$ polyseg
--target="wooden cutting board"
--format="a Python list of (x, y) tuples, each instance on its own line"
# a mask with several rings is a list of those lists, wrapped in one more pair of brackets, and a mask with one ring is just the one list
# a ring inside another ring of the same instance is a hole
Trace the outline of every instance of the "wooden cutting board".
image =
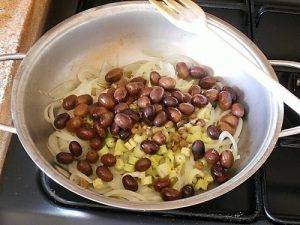
[[(0, 0), (0, 54), (15, 53), (19, 52), (22, 53), (26, 53), (30, 47), (37, 39), (40, 35), (42, 30), (51, 1), (52, 0)], [(8, 61), (6, 62), (0, 62), (0, 123), (11, 125), (12, 121), (10, 111), (11, 88), (14, 76), (18, 68), (19, 62)], [(0, 175), (2, 170), (11, 136), (10, 133), (0, 131)]]

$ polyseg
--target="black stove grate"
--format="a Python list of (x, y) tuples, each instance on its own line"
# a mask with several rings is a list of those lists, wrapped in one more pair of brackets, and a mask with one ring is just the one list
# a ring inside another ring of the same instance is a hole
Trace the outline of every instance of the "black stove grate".
[[(210, 201), (197, 205), (180, 209), (163, 211), (143, 212), (137, 212), (140, 213), (163, 216), (192, 218), (201, 219), (205, 219), (228, 222), (245, 223), (250, 223), (262, 215), (262, 206), (260, 175), (258, 172), (257, 174), (241, 185), (237, 188), (226, 194)], [(50, 199), (56, 203), (64, 205), (64, 206), (86, 208), (100, 210), (104, 209), (119, 212), (124, 210), (93, 202), (83, 198), (67, 190), (52, 180), (43, 173), (41, 173), (41, 185), (43, 190)], [(131, 213), (138, 213), (135, 211)]]

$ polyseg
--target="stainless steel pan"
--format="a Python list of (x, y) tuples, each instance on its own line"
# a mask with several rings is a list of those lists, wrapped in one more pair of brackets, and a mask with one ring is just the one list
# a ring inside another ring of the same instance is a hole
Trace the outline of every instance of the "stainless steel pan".
[[(241, 68), (238, 62), (231, 60), (230, 55), (225, 55), (222, 50), (222, 46), (217, 46), (213, 43), (204, 42), (198, 37), (180, 30), (171, 24), (164, 18), (149, 4), (145, 2), (123, 2), (94, 8), (74, 16), (60, 24), (45, 34), (30, 50), (26, 55), (10, 55), (2, 56), (0, 60), (24, 58), (18, 70), (13, 86), (11, 110), (15, 128), (2, 125), (1, 128), (8, 131), (17, 133), (25, 149), (33, 161), (50, 177), (61, 185), (75, 193), (91, 200), (112, 206), (135, 210), (162, 210), (179, 208), (201, 203), (217, 197), (235, 188), (256, 172), (269, 156), (279, 136), (285, 136), (300, 133), (299, 127), (288, 130), (281, 131), (283, 116), (283, 102), (275, 97), (266, 89), (249, 76), (251, 72), (245, 68)], [(181, 54), (189, 56), (210, 68), (215, 74), (223, 77), (229, 84), (234, 86), (239, 90), (242, 101), (246, 104), (248, 112), (239, 144), (241, 158), (235, 166), (233, 177), (225, 183), (190, 198), (170, 202), (148, 203), (136, 203), (105, 197), (76, 185), (59, 173), (54, 167), (54, 160), (47, 148), (47, 139), (53, 128), (43, 119), (43, 108), (52, 100), (40, 93), (49, 90), (64, 81), (74, 78), (79, 67), (86, 64), (100, 65), (103, 59), (114, 61), (118, 59), (120, 65), (148, 57), (145, 51), (163, 55), (170, 54)], [(268, 74), (276, 80), (276, 76), (271, 65), (280, 65), (300, 68), (300, 63), (281, 61), (268, 61), (258, 48), (246, 37), (240, 32), (225, 22), (209, 14), (208, 21), (210, 28), (223, 37), (242, 52)]]

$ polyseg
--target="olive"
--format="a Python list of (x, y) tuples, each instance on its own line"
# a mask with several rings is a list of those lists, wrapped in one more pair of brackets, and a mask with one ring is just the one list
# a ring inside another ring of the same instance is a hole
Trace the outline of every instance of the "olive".
[(226, 110), (230, 109), (232, 105), (232, 101), (231, 94), (227, 91), (221, 91), (218, 95), (219, 106), (222, 110)]
[(77, 163), (77, 169), (82, 173), (88, 176), (92, 175), (92, 173), (93, 171), (91, 166), (87, 160), (79, 160)]
[(116, 88), (117, 89), (123, 87), (121, 88), (126, 88), (126, 86), (128, 83), (129, 82), (125, 79), (123, 78), (122, 77), (119, 81), (114, 84), (114, 85)]
[(185, 97), (183, 93), (179, 91), (175, 90), (177, 91), (173, 91), (172, 94), (172, 96), (176, 98), (178, 101), (180, 103), (184, 102), (184, 97)]
[(173, 188), (168, 187), (163, 189), (162, 188), (161, 195), (162, 199), (165, 201), (171, 201), (180, 199), (182, 197), (181, 192), (180, 192)]
[(145, 96), (149, 97), (152, 90), (152, 87), (145, 87), (141, 92), (140, 97)]
[(101, 93), (99, 96), (98, 100), (100, 104), (101, 105), (108, 109), (110, 109), (114, 108), (115, 104), (115, 100), (114, 100), (113, 96), (110, 95), (106, 93)]
[(213, 175), (215, 179), (218, 183), (222, 183), (228, 180), (228, 178), (229, 178), (224, 169), (221, 165), (217, 163), (213, 166), (212, 166), (211, 170), (211, 174)]
[(147, 154), (153, 155), (154, 154), (158, 151), (159, 147), (154, 141), (148, 140), (144, 140), (143, 142), (142, 140), (141, 146), (142, 150)]
[(147, 170), (151, 167), (151, 160), (147, 158), (142, 158), (138, 160), (135, 164), (135, 170), (141, 172), (143, 172)]
[(207, 97), (208, 101), (212, 103), (213, 102), (217, 100), (218, 98), (219, 91), (213, 88), (211, 89), (209, 89), (205, 91), (204, 95)]
[(124, 177), (123, 175), (122, 182), (122, 183), (125, 189), (128, 190), (133, 191), (137, 191), (138, 189), (138, 183), (135, 179), (135, 178), (130, 175), (125, 175)]
[(114, 114), (111, 112), (109, 111), (101, 115), (98, 122), (101, 126), (105, 128), (109, 126), (113, 123), (114, 119)]
[(89, 150), (86, 155), (86, 160), (90, 163), (96, 163), (98, 161), (99, 157), (98, 153), (96, 152), (98, 151), (93, 150)]
[(112, 87), (108, 89), (106, 93), (112, 96), (114, 96), (114, 93), (116, 89), (115, 87)]
[(93, 106), (95, 107), (91, 107), (90, 110), (89, 110), (92, 117), (92, 118), (96, 120), (100, 118), (102, 114), (106, 113), (107, 112), (109, 111), (104, 107), (102, 106)]
[(93, 128), (97, 135), (101, 138), (105, 138), (107, 134), (106, 131), (107, 130), (103, 127), (102, 126), (99, 122), (99, 121), (95, 122), (94, 121)]
[(93, 103), (93, 99), (91, 95), (87, 94), (83, 94), (85, 95), (81, 95), (77, 97), (76, 103), (77, 105), (81, 104), (85, 104), (90, 105)]
[(177, 123), (181, 120), (182, 116), (181, 112), (176, 108), (170, 107), (169, 106), (166, 110), (168, 116), (170, 120), (176, 123)]
[(148, 106), (142, 109), (142, 115), (144, 120), (153, 120), (153, 119), (155, 116), (155, 107), (153, 105), (149, 105), (151, 106)]
[(187, 63), (182, 62), (178, 62), (176, 65), (176, 69), (178, 77), (182, 79), (187, 79), (189, 76), (189, 70), (186, 64)]
[(123, 74), (123, 69), (119, 68), (115, 68), (111, 70), (105, 75), (105, 80), (110, 83), (113, 83), (118, 81), (122, 78)]
[(226, 170), (223, 175), (219, 177), (217, 177), (215, 178), (217, 183), (221, 184), (228, 180), (229, 178), (229, 176), (226, 172)]
[(121, 102), (125, 100), (127, 96), (127, 91), (125, 87), (119, 87), (119, 89), (118, 87), (114, 93), (114, 98), (117, 102)]
[(178, 104), (178, 100), (174, 97), (170, 96), (166, 96), (165, 98), (164, 96), (163, 103), (165, 106), (166, 107), (176, 107)]
[(125, 141), (129, 140), (132, 134), (130, 130), (120, 130), (119, 133), (119, 138), (124, 141)]
[(240, 103), (234, 103), (231, 107), (231, 113), (235, 116), (240, 118), (244, 116), (245, 112), (244, 106)]
[(163, 106), (162, 105), (157, 103), (158, 104), (154, 104), (156, 114), (157, 112), (158, 114), (158, 112), (163, 110)]
[(205, 153), (205, 158), (208, 164), (213, 165), (214, 165), (218, 162), (220, 157), (218, 152), (214, 149), (208, 149)]
[(127, 109), (126, 109), (122, 112), (127, 115), (131, 118), (134, 123), (139, 121), (140, 120), (140, 116), (139, 113), (129, 108)]
[(114, 121), (110, 127), (110, 131), (112, 135), (116, 136), (120, 133), (119, 132), (121, 129)]
[(100, 149), (103, 145), (104, 141), (103, 143), (103, 139), (98, 138), (94, 138), (90, 140), (90, 147), (95, 150), (100, 150)]
[(197, 94), (193, 96), (191, 100), (191, 103), (195, 106), (200, 108), (206, 106), (208, 104), (208, 100), (207, 99), (204, 95), (201, 94)]
[(184, 198), (192, 197), (195, 193), (194, 189), (192, 185), (186, 185), (184, 186), (183, 186), (181, 190), (182, 196)]
[(126, 103), (129, 105), (136, 101), (138, 97), (137, 95), (131, 96), (133, 95), (131, 95), (127, 97), (127, 99)]
[(69, 150), (71, 154), (75, 157), (79, 157), (82, 153), (82, 148), (80, 144), (76, 141), (71, 141), (69, 144)]
[(81, 103), (83, 104), (80, 104), (75, 107), (74, 114), (76, 116), (83, 117), (87, 116), (89, 112), (89, 108), (87, 104)]
[(152, 85), (158, 85), (159, 83), (159, 81), (161, 77), (159, 73), (155, 71), (152, 71), (150, 74), (150, 81)]
[(162, 99), (164, 95), (164, 89), (161, 87), (153, 87), (151, 93), (150, 91), (150, 95), (149, 95), (152, 102), (155, 103), (159, 103)]
[(199, 81), (199, 85), (203, 88), (206, 89), (209, 89), (213, 87), (216, 83), (216, 78), (212, 76), (207, 76), (203, 78)]
[(230, 93), (231, 98), (233, 102), (237, 101), (237, 96), (238, 98), (236, 91), (232, 88), (228, 86), (224, 86), (222, 89), (222, 91), (226, 91)]
[(123, 102), (122, 102), (118, 104), (114, 107), (113, 111), (115, 114), (121, 112), (125, 111), (124, 110), (129, 108), (128, 104)]
[(188, 103), (191, 102), (192, 98), (192, 96), (188, 93), (184, 93), (183, 103), (184, 102)]
[(155, 191), (159, 192), (163, 189), (169, 187), (170, 187), (171, 183), (170, 179), (168, 178), (159, 178), (157, 179), (153, 182), (153, 186), (155, 190)]
[(64, 113), (60, 114), (56, 117), (54, 121), (54, 125), (56, 129), (64, 129), (66, 127), (67, 123), (70, 119), (70, 117), (68, 113)]
[(198, 79), (202, 79), (203, 77), (207, 76), (207, 73), (203, 67), (197, 66), (192, 66), (189, 71), (191, 77)]
[(77, 96), (75, 95), (71, 95), (67, 96), (67, 97), (63, 99), (63, 103), (62, 104), (63, 108), (67, 110), (71, 110), (75, 108), (76, 104)]
[(222, 166), (223, 167), (227, 169), (231, 168), (232, 167), (234, 162), (234, 158), (232, 152), (230, 150), (226, 150), (222, 152), (220, 156), (220, 162)]
[(158, 127), (163, 126), (167, 121), (167, 114), (163, 111), (162, 110), (158, 112), (153, 121), (153, 124)]
[(130, 95), (138, 95), (144, 87), (144, 84), (141, 82), (130, 82), (126, 85), (126, 89)]
[(166, 138), (164, 134), (163, 135), (162, 131), (157, 131), (153, 136), (152, 138), (155, 143), (159, 145), (164, 145), (166, 142)]
[(138, 106), (141, 108), (143, 108), (150, 105), (151, 103), (148, 97), (147, 96), (143, 96), (139, 98), (137, 102)]
[(111, 171), (110, 171), (108, 167), (104, 166), (98, 166), (96, 170), (96, 173), (98, 177), (102, 180), (106, 182), (109, 182), (113, 180), (113, 175)]
[(211, 125), (207, 127), (207, 135), (212, 139), (217, 140), (219, 137), (221, 133), (221, 132), (215, 125)]
[(233, 115), (228, 114), (228, 115), (223, 116), (220, 120), (221, 121), (229, 124), (231, 127), (236, 128), (238, 124), (239, 120), (238, 117), (237, 117)]
[(222, 121), (221, 120), (218, 124), (218, 126), (219, 130), (223, 131), (227, 131), (228, 132), (232, 135), (234, 135), (235, 131), (235, 128), (234, 128), (227, 123)]
[(85, 140), (90, 140), (95, 137), (95, 133), (94, 130), (88, 127), (83, 127), (85, 126), (81, 127), (80, 127), (76, 129), (76, 134), (78, 138)]
[(133, 122), (131, 118), (127, 114), (123, 113), (119, 113), (115, 115), (114, 122), (121, 128), (126, 130), (127, 128), (127, 130), (132, 128), (133, 126)]
[(58, 162), (62, 164), (68, 164), (72, 163), (74, 159), (72, 154), (70, 153), (65, 152), (61, 152), (57, 154), (56, 157), (57, 162)]
[(175, 87), (176, 83), (175, 79), (174, 79), (170, 77), (163, 77), (159, 79), (159, 86), (163, 87), (166, 90), (173, 90)]
[(116, 158), (113, 154), (109, 153), (107, 153), (103, 155), (100, 160), (101, 160), (102, 164), (105, 166), (110, 167), (115, 165), (116, 163)]
[(82, 126), (83, 122), (83, 119), (80, 117), (74, 116), (76, 117), (74, 117), (69, 120), (68, 121), (66, 124), (66, 129), (70, 132), (75, 132), (75, 130), (81, 126)]
[(147, 80), (140, 76), (138, 76), (133, 78), (129, 81), (132, 82), (142, 82), (145, 86), (147, 82)]
[(189, 88), (188, 93), (192, 96), (193, 96), (197, 94), (200, 94), (201, 93), (201, 89), (200, 86), (196, 85), (193, 85)]
[(203, 156), (204, 158), (205, 151), (205, 147), (204, 143), (200, 140), (195, 140), (197, 141), (194, 141), (191, 148), (192, 148), (192, 151), (195, 162), (196, 161), (202, 158)]
[(178, 108), (181, 112), (183, 114), (188, 116), (194, 113), (195, 108), (192, 104), (188, 103), (180, 103)]

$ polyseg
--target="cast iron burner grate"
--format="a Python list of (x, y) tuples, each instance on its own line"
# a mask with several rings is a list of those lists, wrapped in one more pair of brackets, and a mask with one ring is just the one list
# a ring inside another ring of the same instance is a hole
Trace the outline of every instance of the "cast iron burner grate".
[[(142, 213), (154, 215), (176, 217), (181, 217), (213, 220), (244, 223), (242, 222), (253, 222), (257, 217), (261, 215), (262, 208), (261, 187), (259, 176), (260, 176), (258, 172), (257, 174), (241, 185), (237, 188), (226, 194), (210, 201), (197, 205), (180, 209), (163, 211), (143, 212), (137, 212), (143, 214)], [(52, 180), (43, 173), (41, 173), (41, 185), (48, 197), (56, 203), (65, 206), (72, 207), (76, 207), (100, 210), (107, 209), (119, 212), (124, 210), (96, 203), (83, 198), (67, 190)], [(129, 211), (129, 213), (138, 213), (135, 211)]]

